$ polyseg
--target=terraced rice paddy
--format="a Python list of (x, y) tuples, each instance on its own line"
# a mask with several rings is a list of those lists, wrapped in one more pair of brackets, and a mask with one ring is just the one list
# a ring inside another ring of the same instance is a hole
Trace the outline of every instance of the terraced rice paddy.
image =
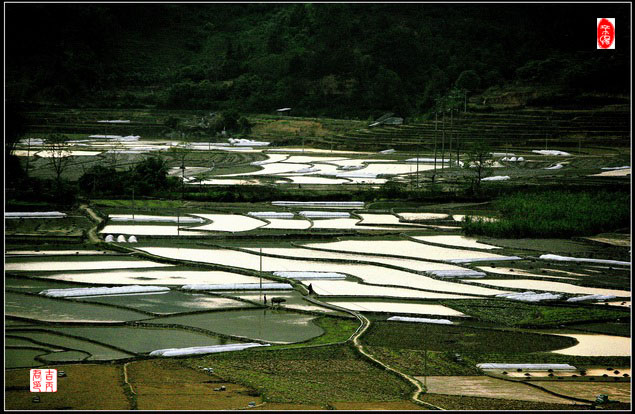
[(255, 277), (236, 273), (221, 271), (161, 270), (146, 270), (142, 271), (126, 270), (114, 270), (106, 272), (81, 272), (48, 275), (47, 278), (71, 282), (92, 283), (126, 285), (128, 284), (149, 285), (175, 285), (179, 286), (189, 284), (216, 284), (239, 283), (256, 283), (260, 280)]
[(576, 280), (576, 278), (567, 277), (563, 276), (548, 276), (543, 274), (527, 272), (520, 269), (514, 268), (508, 268), (485, 266), (477, 266), (477, 268), (486, 272), (505, 275), (532, 277), (562, 279)]
[(360, 217), (362, 217), (360, 224), (365, 225), (371, 224), (378, 225), (400, 225), (417, 226), (416, 224), (406, 223), (400, 222), (398, 217), (391, 214), (359, 214)]
[(433, 243), (446, 245), (456, 247), (462, 247), (478, 249), (498, 249), (501, 247), (486, 244), (478, 242), (476, 239), (467, 237), (460, 235), (435, 235), (433, 236), (413, 236), (413, 240), (414, 239), (429, 243)]
[[(45, 344), (58, 351), (68, 349), (82, 352), (80, 360), (108, 360), (128, 358), (134, 356), (132, 353), (112, 348), (104, 344), (100, 344), (79, 338), (74, 338), (48, 328), (44, 330), (41, 326), (39, 330), (26, 329), (16, 330), (12, 330), (10, 334), (25, 338)], [(53, 351), (40, 353), (42, 359), (54, 361), (58, 352)], [(62, 360), (68, 360), (68, 354), (62, 354)]]
[(274, 298), (284, 299), (284, 302), (279, 305), (283, 308), (331, 314), (341, 314), (340, 312), (324, 307), (316, 305), (304, 299), (300, 293), (296, 291), (270, 291), (264, 290), (261, 292), (256, 293), (252, 292), (227, 292), (228, 295), (239, 298), (259, 303), (263, 303), (264, 299), (267, 298), (267, 304), (272, 304), (271, 300)]
[(428, 245), (411, 241), (399, 240), (376, 240), (371, 243), (355, 240), (342, 241), (326, 243), (316, 243), (306, 244), (307, 247), (346, 252), (364, 253), (368, 253), (384, 255), (395, 255), (426, 260), (442, 260), (447, 261), (457, 259), (468, 259), (485, 258), (493, 260), (504, 257), (499, 255), (483, 252), (479, 252), (447, 248)]
[(282, 219), (268, 218), (269, 223), (262, 228), (269, 229), (292, 229), (297, 230), (304, 229), (308, 229), (312, 224), (309, 220), (291, 219)]
[(145, 321), (153, 324), (166, 325), (174, 324), (199, 328), (211, 332), (277, 343), (289, 343), (307, 340), (322, 334), (323, 330), (313, 323), (315, 316), (304, 315), (281, 310), (273, 310), (261, 309), (259, 310), (245, 310), (186, 315), (182, 316), (173, 316)]
[(592, 288), (574, 285), (560, 282), (542, 281), (527, 279), (501, 280), (478, 279), (478, 281), (466, 280), (467, 283), (477, 283), (485, 285), (506, 288), (547, 291), (574, 294), (597, 295), (614, 295), (620, 297), (630, 297), (631, 291), (612, 289)]
[(575, 338), (579, 343), (571, 347), (554, 351), (553, 352), (560, 354), (576, 356), (631, 356), (631, 338), (605, 335), (579, 334), (558, 334), (564, 336)]
[(114, 308), (106, 308), (102, 306), (65, 300), (48, 298), (36, 295), (27, 295), (10, 292), (5, 292), (5, 314), (8, 316), (14, 316), (45, 321), (50, 321), (71, 322), (75, 321), (88, 322), (105, 322), (128, 321), (147, 318), (145, 314), (129, 310)]
[(12, 258), (5, 261), (5, 271), (35, 272), (44, 271), (71, 271), (117, 269), (151, 268), (171, 266), (171, 265), (136, 259), (119, 257), (116, 259), (109, 259), (103, 256), (98, 256), (92, 257), (88, 256), (84, 256), (80, 258), (71, 257), (58, 260), (47, 260), (27, 258)]
[(345, 308), (351, 310), (362, 312), (372, 312), (406, 314), (426, 315), (447, 316), (463, 317), (467, 315), (442, 305), (384, 301), (377, 301), (328, 301), (327, 303)]
[(118, 225), (108, 224), (99, 233), (103, 235), (122, 235), (149, 236), (179, 236), (183, 237), (190, 236), (204, 236), (210, 234), (206, 232), (193, 230), (193, 227), (182, 227), (175, 225), (138, 225), (134, 224), (128, 225), (124, 224)]
[(84, 298), (83, 300), (88, 302), (119, 306), (153, 313), (158, 315), (162, 315), (186, 312), (252, 307), (252, 305), (244, 302), (222, 297), (217, 297), (199, 293), (188, 293), (172, 290), (157, 297), (156, 295), (145, 295), (141, 294), (130, 297), (127, 295), (113, 295), (90, 298)]
[[(493, 295), (502, 293), (506, 291), (477, 287), (464, 284), (442, 281), (408, 272), (371, 265), (316, 262), (305, 260), (296, 260), (271, 257), (263, 257), (262, 264), (262, 269), (267, 272), (284, 271), (324, 271), (349, 274), (369, 283), (380, 285), (392, 285), (452, 293), (479, 295)], [(230, 250), (211, 249), (207, 250), (184, 248), (177, 249), (156, 247), (139, 249), (155, 255), (178, 259), (198, 261), (255, 270), (260, 270), (260, 255)], [(341, 282), (337, 287), (339, 295), (348, 295), (357, 288), (373, 292), (372, 296), (380, 295), (382, 287), (376, 286), (359, 285), (352, 282)], [(425, 298), (421, 292), (402, 289), (397, 291), (399, 297), (406, 297)], [(326, 284), (333, 282), (320, 281), (320, 285), (325, 283), (325, 292), (334, 287)], [(359, 296), (360, 292), (354, 295)]]
[(140, 327), (83, 327), (61, 327), (51, 328), (52, 331), (74, 336), (87, 338), (134, 353), (148, 353), (154, 350), (168, 348), (178, 348), (196, 346), (209, 346), (236, 342), (227, 339), (179, 329), (171, 329)]
[[(419, 272), (438, 270), (463, 270), (463, 268), (456, 265), (411, 259), (391, 257), (345, 253), (334, 251), (330, 251), (316, 250), (308, 248), (262, 248), (262, 254), (285, 256), (291, 258), (322, 259), (330, 259), (357, 262), (368, 262), (372, 263), (385, 264)], [(244, 249), (255, 253), (259, 252), (259, 249), (253, 248)]]
[(246, 216), (239, 215), (219, 214), (193, 214), (211, 221), (213, 222), (210, 224), (200, 226), (192, 227), (192, 230), (211, 231), (234, 232), (249, 231), (266, 225), (267, 223), (261, 220)]
[(430, 376), (426, 377), (414, 377), (428, 385), (428, 392), (440, 394), (495, 398), (514, 400), (545, 402), (573, 405), (573, 401), (550, 394), (546, 392), (521, 383), (516, 383), (485, 376)]
[(397, 214), (405, 220), (409, 221), (430, 220), (442, 220), (448, 218), (448, 214), (436, 213), (413, 213), (403, 212)]

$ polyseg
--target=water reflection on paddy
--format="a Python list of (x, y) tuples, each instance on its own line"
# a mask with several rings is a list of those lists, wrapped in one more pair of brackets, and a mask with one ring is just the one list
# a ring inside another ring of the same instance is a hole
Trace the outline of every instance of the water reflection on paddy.
[(441, 244), (458, 247), (462, 247), (484, 249), (500, 249), (500, 247), (490, 245), (478, 242), (476, 238), (470, 238), (460, 235), (435, 235), (433, 236), (413, 236), (414, 239), (426, 242)]
[(157, 349), (218, 345), (237, 342), (228, 339), (180, 329), (148, 328), (142, 327), (55, 327), (53, 331), (89, 339), (127, 350), (136, 353), (147, 353)]
[(432, 304), (425, 304), (401, 302), (381, 301), (328, 301), (328, 303), (352, 310), (356, 311), (367, 312), (398, 313), (409, 314), (432, 315), (465, 317), (467, 315), (442, 305)]
[(258, 339), (269, 342), (290, 343), (304, 341), (320, 335), (325, 331), (313, 323), (315, 316), (306, 315), (288, 312), (281, 310), (260, 309), (254, 310), (220, 312), (168, 317), (148, 321), (157, 324), (176, 324), (195, 327), (222, 334), (238, 336), (253, 339)]
[(253, 306), (247, 303), (227, 298), (213, 296), (205, 294), (187, 293), (173, 290), (159, 295), (148, 294), (136, 295), (132, 297), (125, 295), (114, 296), (114, 295), (91, 298), (83, 298), (84, 301), (122, 306), (130, 308), (158, 314), (171, 314), (175, 313), (243, 307), (249, 307)]
[(267, 223), (261, 220), (254, 218), (240, 215), (226, 214), (192, 214), (195, 216), (202, 217), (212, 221), (212, 223), (205, 225), (192, 227), (191, 230), (217, 231), (236, 232), (252, 230), (266, 225)]
[[(270, 257), (263, 256), (262, 265), (263, 271), (271, 272), (280, 271), (313, 271), (332, 272), (348, 274), (358, 277), (368, 283), (379, 284), (386, 284), (445, 292), (484, 295), (493, 295), (505, 292), (504, 291), (439, 280), (409, 272), (372, 265), (317, 262), (308, 260), (299, 260)], [(261, 263), (259, 254), (221, 249), (201, 249), (179, 248), (148, 247), (140, 249), (159, 256), (212, 263), (255, 270), (260, 268)], [(420, 297), (421, 292), (412, 292), (409, 297)]]
[(325, 313), (332, 314), (340, 314), (340, 312), (324, 307), (319, 306), (307, 301), (303, 298), (302, 294), (296, 291), (289, 291), (285, 292), (277, 291), (262, 291), (262, 293), (249, 292), (245, 293), (235, 292), (234, 293), (230, 292), (227, 294), (240, 298), (253, 301), (259, 303), (263, 303), (264, 297), (266, 296), (268, 305), (272, 304), (271, 299), (276, 298), (281, 298), (286, 300), (281, 305), (286, 308)]
[(397, 214), (404, 219), (409, 221), (420, 220), (439, 220), (448, 218), (448, 214), (438, 213), (430, 213), (402, 212)]
[(493, 273), (507, 275), (516, 275), (534, 277), (547, 278), (560, 279), (564, 279), (577, 280), (574, 278), (567, 277), (561, 276), (549, 276), (542, 274), (536, 274), (524, 271), (520, 269), (512, 268), (506, 268), (483, 266), (479, 266), (478, 269), (488, 272)]
[(223, 271), (155, 270), (134, 271), (130, 270), (115, 270), (106, 272), (88, 272), (60, 274), (53, 274), (47, 278), (72, 282), (128, 285), (126, 284), (153, 285), (169, 285), (202, 284), (252, 283), (256, 283), (260, 280), (256, 277)]
[(392, 225), (392, 224), (413, 226), (417, 227), (417, 224), (399, 222), (399, 217), (391, 214), (361, 214), (360, 212), (359, 216), (363, 217), (362, 218), (361, 224), (369, 224)]
[(359, 219), (353, 218), (334, 218), (332, 219), (314, 219), (312, 229), (345, 229), (368, 230), (399, 230), (403, 231), (405, 229), (398, 227), (368, 226), (358, 225)]
[(145, 260), (139, 260), (131, 258), (128, 260), (121, 258), (114, 260), (109, 260), (102, 256), (95, 256), (93, 260), (89, 260), (89, 256), (77, 258), (81, 260), (75, 260), (71, 257), (58, 260), (29, 259), (25, 258), (15, 259), (7, 259), (5, 262), (5, 271), (78, 271), (85, 270), (135, 268), (168, 267), (172, 265), (153, 262)]
[[(320, 259), (334, 259), (352, 261), (357, 261), (387, 264), (417, 271), (446, 270), (463, 270), (463, 268), (452, 264), (440, 263), (418, 260), (364, 255), (344, 253), (333, 251), (325, 251), (302, 248), (262, 248), (263, 254), (268, 254), (284, 256), (295, 258)], [(258, 254), (259, 249), (255, 248), (247, 248), (245, 249)]]
[(485, 252), (480, 252), (440, 247), (425, 244), (412, 241), (402, 240), (373, 240), (372, 242), (356, 240), (347, 240), (342, 241), (323, 243), (315, 243), (305, 244), (310, 247), (347, 252), (393, 255), (416, 258), (426, 260), (443, 260), (462, 259), (485, 258), (500, 258), (503, 256)]
[(293, 219), (283, 219), (269, 218), (267, 219), (270, 223), (263, 227), (267, 229), (306, 229), (311, 226), (311, 222), (307, 220)]
[(393, 297), (404, 298), (427, 299), (473, 299), (473, 297), (445, 293), (427, 292), (404, 288), (379, 286), (362, 284), (357, 282), (336, 280), (337, 281), (321, 280), (313, 280), (309, 281), (302, 281), (306, 286), (311, 285), (316, 294), (327, 296), (353, 296), (376, 297)]
[[(48, 327), (38, 327), (49, 332), (21, 330), (23, 331), (12, 331), (11, 334), (26, 338), (32, 339), (39, 342), (47, 344), (54, 348), (68, 348), (84, 352), (90, 354), (86, 359), (91, 360), (106, 360), (128, 358), (134, 355), (128, 352), (124, 352), (99, 344), (94, 343), (83, 339), (68, 337)], [(53, 352), (48, 355), (54, 355)]]
[(506, 288), (510, 288), (556, 292), (575, 294), (596, 295), (614, 295), (620, 297), (630, 297), (631, 293), (630, 291), (611, 289), (595, 288), (585, 287), (559, 282), (543, 281), (527, 279), (497, 280), (479, 279), (478, 281), (466, 280), (467, 283), (481, 283), (487, 285)]
[(87, 322), (96, 321), (127, 321), (148, 318), (145, 314), (139, 313), (134, 311), (75, 302), (71, 301), (51, 299), (46, 297), (31, 295), (24, 295), (11, 292), (5, 292), (5, 314), (8, 315), (40, 320), (47, 321), (83, 321)]

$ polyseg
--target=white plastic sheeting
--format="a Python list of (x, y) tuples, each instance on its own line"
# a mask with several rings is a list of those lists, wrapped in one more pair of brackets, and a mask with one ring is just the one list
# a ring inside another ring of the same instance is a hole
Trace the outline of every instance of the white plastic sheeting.
[(582, 301), (599, 300), (609, 300), (614, 299), (617, 297), (614, 295), (603, 295), (597, 294), (595, 295), (590, 295), (574, 297), (567, 299), (567, 302), (578, 302)]
[(395, 153), (395, 149), (389, 149), (385, 150), (379, 152), (382, 154), (390, 154)]
[(126, 239), (124, 235), (119, 235), (117, 238), (117, 242), (120, 243), (125, 243), (126, 241)]
[(99, 120), (98, 123), (129, 123), (132, 121), (128, 120)]
[(275, 275), (280, 277), (292, 279), (297, 280), (309, 280), (332, 279), (346, 279), (346, 275), (341, 273), (331, 272), (313, 272), (291, 271), (278, 271), (273, 273)]
[(222, 345), (204, 346), (184, 348), (173, 348), (156, 350), (149, 353), (150, 356), (160, 356), (167, 357), (174, 356), (191, 355), (213, 353), (234, 351), (238, 351), (252, 347), (269, 346), (269, 344), (251, 343), (245, 343), (241, 344), (230, 344)]
[(373, 179), (377, 178), (378, 174), (374, 173), (354, 172), (346, 172), (348, 173), (344, 173), (336, 174), (337, 179), (338, 178), (368, 178)]
[(518, 260), (522, 260), (522, 258), (517, 256), (499, 256), (495, 257), (491, 257), (460, 259), (454, 259), (444, 260), (451, 263), (466, 263), (482, 261), (499, 261)]
[(205, 221), (203, 218), (186, 216), (167, 216), (145, 215), (134, 215), (126, 214), (111, 214), (108, 218), (112, 221), (122, 221), (145, 222), (170, 222), (184, 224), (198, 223), (202, 223)]
[(562, 164), (558, 163), (558, 164), (548, 167), (547, 167), (543, 169), (550, 170), (555, 170), (560, 169), (564, 166)]
[(476, 366), (482, 369), (501, 369), (514, 370), (518, 369), (537, 370), (547, 370), (551, 369), (555, 371), (573, 371), (577, 370), (577, 368), (568, 364), (517, 364), (495, 363), (481, 363)]
[(509, 299), (514, 300), (528, 302), (538, 302), (544, 300), (551, 300), (560, 299), (562, 295), (558, 294), (544, 293), (538, 294), (532, 291), (527, 291), (520, 293), (508, 293), (496, 295), (496, 297), (500, 297)]
[(137, 243), (137, 240), (136, 236), (132, 235), (128, 238), (128, 243)]
[(485, 273), (467, 269), (465, 270), (434, 270), (425, 272), (431, 275), (443, 278), (482, 278), (487, 275)]
[(290, 212), (248, 212), (247, 214), (250, 216), (260, 218), (269, 218), (288, 219), (292, 219), (294, 216), (294, 214)]
[(628, 166), (622, 166), (620, 167), (604, 167), (600, 169), (605, 170), (616, 170), (625, 169), (629, 169), (632, 167)]
[(105, 239), (105, 242), (111, 243), (109, 242), (114, 242), (114, 236), (112, 235), (107, 235)]
[(328, 207), (351, 208), (364, 208), (364, 201), (312, 201), (273, 201), (272, 205), (280, 206), (297, 207), (307, 206), (314, 207)]
[(630, 262), (611, 260), (602, 259), (580, 258), (561, 256), (553, 254), (545, 254), (538, 257), (544, 260), (565, 261), (582, 262), (599, 263), (621, 265), (630, 266), (631, 264)]
[(60, 211), (49, 211), (47, 212), (5, 212), (5, 219), (16, 218), (62, 218), (66, 217), (66, 213), (58, 212)]
[[(411, 159), (406, 159), (405, 162), (412, 163), (417, 163), (415, 162), (424, 163), (434, 163), (436, 159), (432, 158), (409, 158)], [(451, 159), (446, 159), (442, 161), (445, 163), (449, 163)], [(441, 163), (441, 158), (437, 158), (436, 161), (437, 163)]]
[(262, 285), (262, 290), (286, 290), (293, 289), (292, 285), (285, 283), (237, 283), (233, 284), (195, 284), (182, 286), (182, 289), (187, 290), (260, 290)]
[(169, 291), (170, 289), (166, 287), (152, 286), (144, 286), (134, 285), (132, 286), (108, 287), (80, 288), (56, 289), (48, 289), (42, 291), (38, 294), (50, 297), (71, 297), (84, 296), (107, 295), (114, 295), (138, 293), (148, 293)]
[(241, 139), (229, 138), (228, 140), (231, 145), (238, 146), (267, 146), (271, 143), (269, 142), (256, 141), (245, 139)]
[(315, 211), (300, 211), (299, 214), (305, 217), (310, 218), (331, 218), (335, 217), (340, 218), (346, 218), (350, 217), (350, 213), (346, 212), (335, 212)]
[(397, 316), (393, 316), (386, 319), (389, 321), (396, 321), (409, 322), (424, 323), (439, 324), (450, 325), (454, 325), (454, 322), (446, 319), (435, 319), (425, 318), (409, 317)]
[(502, 181), (509, 180), (510, 178), (510, 176), (493, 176), (491, 177), (487, 177), (480, 180), (482, 181)]
[(563, 151), (555, 150), (532, 150), (533, 153), (535, 153), (543, 155), (555, 155), (568, 156), (572, 154)]

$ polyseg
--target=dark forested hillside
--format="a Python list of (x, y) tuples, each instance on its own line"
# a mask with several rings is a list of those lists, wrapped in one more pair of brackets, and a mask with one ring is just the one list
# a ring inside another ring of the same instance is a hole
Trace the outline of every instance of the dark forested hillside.
[[(527, 85), (574, 99), (579, 95), (627, 96), (630, 89), (630, 4), (409, 4), (375, 3), (323, 4), (140, 4), (5, 4), (6, 79), (5, 90), (9, 101), (53, 103), (71, 106), (137, 107), (146, 105), (178, 109), (235, 109), (247, 112), (269, 112), (280, 106), (292, 106), (295, 114), (366, 117), (386, 110), (407, 116), (429, 111), (439, 97), (447, 96), (453, 90), (473, 96), (493, 86)], [(616, 50), (595, 50), (596, 17), (616, 17)]]

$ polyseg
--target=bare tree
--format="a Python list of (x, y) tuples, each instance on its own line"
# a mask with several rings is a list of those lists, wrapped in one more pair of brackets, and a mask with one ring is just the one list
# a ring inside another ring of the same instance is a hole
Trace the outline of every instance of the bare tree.
[(44, 144), (44, 149), (48, 154), (47, 160), (54, 172), (58, 191), (61, 191), (61, 179), (62, 175), (69, 165), (70, 165), (71, 159), (70, 155), (68, 151), (66, 142), (68, 138), (66, 136), (59, 134), (51, 134), (46, 137)]
[(491, 174), (493, 163), (490, 146), (485, 142), (480, 140), (471, 144), (465, 154), (465, 162), (463, 166), (472, 176), (472, 188), (477, 193), (480, 189), (481, 180)]

